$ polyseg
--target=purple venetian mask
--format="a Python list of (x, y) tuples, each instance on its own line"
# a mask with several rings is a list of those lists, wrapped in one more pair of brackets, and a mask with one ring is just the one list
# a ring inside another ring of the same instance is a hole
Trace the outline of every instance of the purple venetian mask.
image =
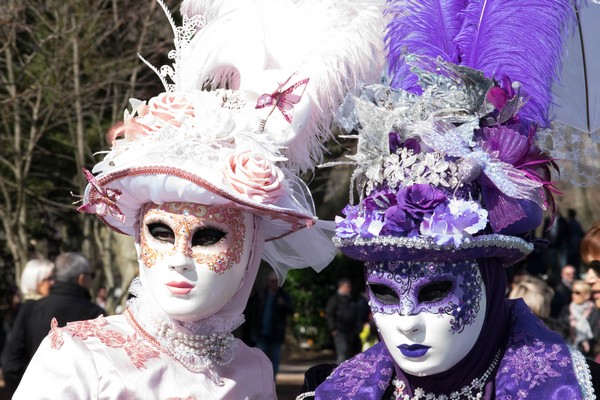
[(368, 286), (369, 302), (373, 313), (392, 314), (407, 316), (423, 313), (451, 315), (451, 330), (456, 333), (462, 332), (466, 326), (471, 324), (479, 313), (483, 282), (478, 270), (477, 261), (444, 262), (418, 262), (394, 260), (376, 263), (367, 263), (366, 281)]

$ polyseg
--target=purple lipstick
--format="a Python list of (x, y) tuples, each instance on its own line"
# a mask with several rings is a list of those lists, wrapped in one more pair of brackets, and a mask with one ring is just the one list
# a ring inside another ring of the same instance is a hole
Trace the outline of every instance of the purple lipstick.
[(397, 347), (405, 357), (414, 358), (418, 358), (424, 356), (427, 352), (431, 346), (427, 346), (416, 344), (408, 345), (404, 344), (397, 346)]

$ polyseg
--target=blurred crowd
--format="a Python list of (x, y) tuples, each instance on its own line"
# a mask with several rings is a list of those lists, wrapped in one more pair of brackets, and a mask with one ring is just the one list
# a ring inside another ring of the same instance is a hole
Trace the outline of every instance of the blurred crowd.
[(0, 360), (6, 388), (9, 396), (15, 391), (28, 365), (42, 341), (49, 332), (51, 324), (63, 327), (69, 322), (95, 318), (106, 313), (104, 309), (92, 301), (90, 290), (95, 273), (89, 261), (80, 253), (67, 252), (59, 255), (54, 261), (35, 259), (29, 261), (22, 272), (19, 291), (15, 293), (12, 308), (4, 317), (0, 345), (1, 356)]
[(550, 219), (545, 220), (542, 240), (536, 242), (535, 248), (529, 257), (517, 265), (510, 268), (508, 272), (510, 281), (507, 297), (511, 299), (522, 298), (530, 308), (544, 323), (547, 327), (561, 335), (566, 341), (579, 349), (588, 357), (600, 359), (600, 264), (596, 260), (600, 260), (600, 223), (596, 223), (586, 234), (576, 217), (576, 212), (570, 208), (565, 219), (559, 212), (550, 228)]

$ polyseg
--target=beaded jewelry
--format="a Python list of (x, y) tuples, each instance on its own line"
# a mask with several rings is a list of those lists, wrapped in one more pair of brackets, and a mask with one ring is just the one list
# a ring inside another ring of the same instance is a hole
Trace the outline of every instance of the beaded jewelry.
[(403, 394), (406, 387), (404, 382), (394, 378), (392, 382), (395, 388), (394, 393), (394, 398), (397, 400), (462, 400), (479, 400), (483, 398), (483, 390), (486, 383), (497, 366), (500, 359), (500, 350), (498, 350), (491, 364), (484, 374), (479, 378), (475, 378), (470, 385), (464, 387), (457, 391), (452, 392), (450, 395), (440, 394), (442, 395), (436, 395), (432, 393), (425, 393), (423, 389), (417, 387), (414, 391), (414, 396), (411, 397), (407, 394)]

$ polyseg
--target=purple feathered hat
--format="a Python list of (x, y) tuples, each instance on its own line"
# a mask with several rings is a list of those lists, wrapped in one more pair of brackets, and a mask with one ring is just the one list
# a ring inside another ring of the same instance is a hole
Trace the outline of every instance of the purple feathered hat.
[[(475, 258), (498, 258), (506, 267), (525, 257), (534, 246), (523, 238), (541, 223), (543, 209), (554, 209), (551, 169), (558, 166), (535, 145), (536, 131), (549, 125), (548, 108), (551, 101), (550, 88), (560, 66), (561, 47), (574, 14), (569, 0), (420, 1), (391, 1), (387, 5), (387, 13), (392, 16), (386, 36), (391, 84), (365, 87), (361, 95), (348, 97), (340, 110), (340, 124), (358, 141), (356, 154), (349, 157), (356, 166), (351, 183), (349, 204), (337, 220), (335, 243), (345, 255), (364, 261), (402, 260), (441, 261)], [(355, 192), (360, 196), (356, 205), (353, 199)]]

